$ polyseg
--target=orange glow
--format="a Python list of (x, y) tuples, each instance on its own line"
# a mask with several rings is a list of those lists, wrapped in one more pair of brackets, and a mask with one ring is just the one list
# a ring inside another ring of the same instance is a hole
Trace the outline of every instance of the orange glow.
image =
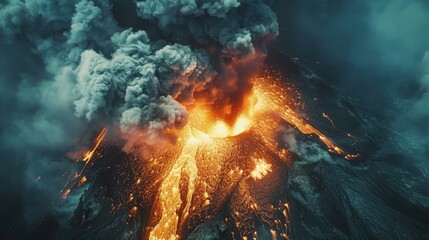
[(231, 130), (226, 124), (226, 123), (220, 120), (219, 120), (215, 122), (212, 128), (208, 131), (209, 135), (216, 137), (223, 138), (228, 137), (230, 134)]
[[(186, 139), (180, 155), (175, 162), (172, 168), (164, 180), (159, 190), (159, 201), (161, 218), (149, 235), (149, 239), (179, 239), (177, 232), (179, 224), (179, 216), (183, 222), (188, 214), (195, 187), (195, 181), (198, 175), (198, 170), (195, 159), (199, 144), (206, 141), (210, 141), (207, 135), (198, 130), (188, 128), (186, 129), (188, 136)], [(186, 173), (189, 178), (189, 181), (186, 198), (186, 204), (180, 216), (177, 214), (183, 202), (180, 196), (180, 180), (183, 173)]]
[(360, 157), (360, 155), (358, 154), (348, 154), (344, 157), (348, 160), (350, 160), (355, 159)]
[(277, 240), (277, 235), (275, 230), (270, 230), (271, 234), (272, 240)]
[(90, 161), (93, 155), (97, 149), (104, 138), (106, 133), (107, 133), (107, 129), (105, 128), (103, 128), (99, 135), (97, 137), (95, 141), (95, 145), (92, 150), (86, 152), (83, 157), (82, 160), (83, 161)]
[(217, 120), (212, 127), (211, 126), (207, 132), (209, 136), (220, 138), (232, 137), (240, 134), (244, 132), (250, 128), (251, 123), (251, 119), (250, 119), (244, 115), (240, 115), (232, 127), (228, 126), (225, 122), (221, 120)]
[(83, 177), (79, 180), (78, 185), (78, 187), (80, 187), (85, 183), (87, 182), (87, 178), (85, 176), (81, 176)]
[[(203, 103), (196, 103), (190, 110), (188, 125), (179, 134), (179, 138), (176, 146), (178, 154), (172, 159), (172, 163), (165, 174), (159, 177), (160, 183), (150, 220), (151, 225), (146, 228), (148, 231), (145, 236), (149, 239), (179, 239), (184, 227), (190, 218), (201, 211), (220, 205), (211, 196), (218, 194), (219, 189), (211, 187), (204, 179), (210, 179), (209, 174), (220, 174), (222, 166), (229, 166), (226, 170), (227, 177), (236, 181), (252, 178), (256, 181), (264, 178), (269, 174), (275, 174), (275, 162), (279, 160), (288, 164), (292, 156), (286, 149), (279, 149), (275, 137), (281, 127), (286, 122), (304, 134), (317, 136), (327, 147), (330, 152), (344, 155), (347, 160), (356, 155), (348, 155), (324, 134), (310, 124), (292, 107), (293, 103), (288, 94), (291, 90), (286, 88), (280, 81), (265, 77), (258, 77), (253, 80), (253, 92), (248, 95), (248, 99), (241, 112), (236, 113), (235, 121), (231, 123), (220, 118), (223, 113), (231, 110), (229, 108), (221, 109), (219, 115)], [(286, 238), (289, 221), (289, 206), (285, 204), (278, 208), (270, 207), (257, 202), (249, 196), (249, 208), (253, 213), (266, 214), (264, 219), (275, 219), (274, 212), (278, 210), (285, 220), (283, 224), (277, 219), (271, 223), (271, 235), (273, 239)], [(240, 229), (246, 229), (244, 221), (247, 213), (240, 210), (233, 210), (233, 216), (236, 227)], [(227, 164), (243, 156), (246, 166), (242, 167)], [(243, 239), (251, 236), (256, 237), (257, 232), (249, 232), (242, 235)], [(232, 182), (222, 188), (236, 189)], [(162, 162), (155, 158), (152, 164), (156, 166)], [(324, 112), (323, 117), (331, 119)], [(205, 214), (205, 218), (210, 219), (210, 215)], [(141, 182), (138, 178), (137, 184)]]
[(107, 132), (107, 128), (103, 128), (99, 135), (97, 136), (95, 141), (95, 145), (92, 150), (88, 151), (85, 153), (83, 158), (82, 159), (85, 163), (83, 167), (78, 175), (79, 176), (82, 174), (88, 164), (91, 160), (94, 154), (103, 140)]
[[(70, 193), (72, 188), (79, 188), (85, 184), (88, 181), (86, 177), (81, 175), (82, 174), (92, 159), (94, 154), (97, 150), (104, 138), (107, 132), (107, 128), (103, 128), (102, 130), (97, 136), (94, 142), (94, 146), (91, 150), (86, 152), (82, 158), (82, 161), (86, 163), (84, 165), (78, 174), (78, 172), (74, 172), (72, 179), (64, 185), (64, 189), (60, 192), (61, 194), (61, 198), (65, 199)], [(76, 155), (75, 153), (72, 153), (71, 156), (72, 157)], [(64, 176), (68, 173), (67, 171), (62, 175)], [(78, 180), (76, 180), (80, 177), (82, 177)], [(38, 180), (41, 178), (37, 179)]]
[(66, 199), (68, 195), (71, 191), (71, 189), (67, 189), (61, 194), (61, 198), (65, 199), (65, 197)]
[(266, 163), (264, 159), (254, 159), (255, 164), (255, 168), (250, 174), (252, 178), (256, 180), (261, 179), (270, 172), (273, 170), (271, 169), (272, 165), (267, 163)]
[(250, 128), (252, 124), (253, 112), (253, 106), (248, 104), (247, 109), (243, 109), (243, 112), (239, 114), (233, 123), (229, 124), (225, 121), (217, 117), (215, 113), (211, 112), (206, 106), (197, 104), (194, 109), (190, 112), (189, 123), (192, 127), (201, 131), (205, 133), (211, 137), (218, 138), (222, 138), (233, 137), (238, 135), (246, 131)]
[(335, 125), (333, 121), (328, 114), (324, 113), (322, 113), (322, 116), (328, 120), (331, 124), (331, 125), (335, 127)]
[(136, 206), (133, 206), (130, 210), (128, 214), (128, 216), (129, 218), (133, 216), (137, 213), (138, 209)]
[(346, 154), (344, 150), (337, 146), (327, 137), (321, 132), (317, 129), (311, 125), (305, 120), (295, 111), (289, 106), (291, 102), (285, 94), (287, 92), (280, 83), (274, 81), (270, 81), (270, 79), (260, 77), (255, 80), (255, 84), (254, 89), (256, 96), (258, 96), (258, 108), (262, 111), (268, 112), (272, 112), (277, 114), (284, 120), (288, 122), (293, 126), (303, 133), (308, 135), (312, 134), (317, 135), (322, 142), (327, 146), (330, 152), (334, 152), (338, 154), (344, 155)]

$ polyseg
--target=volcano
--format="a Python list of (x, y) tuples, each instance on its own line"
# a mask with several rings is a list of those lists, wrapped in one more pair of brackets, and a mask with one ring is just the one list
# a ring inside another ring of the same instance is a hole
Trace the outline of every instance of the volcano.
[(318, 1), (226, 0), (10, 0), (0, 3), (0, 48), (1, 114), (1, 210), (0, 235), (2, 239), (121, 239), (125, 240), (188, 239), (429, 239), (428, 145), (429, 57), (428, 34), (420, 30), (429, 27), (428, 7), (423, 0), (401, 1)]
[[(84, 194), (73, 218), (73, 228), (65, 234), (71, 239), (83, 239), (96, 235), (101, 238), (116, 236), (121, 239), (288, 239), (302, 232), (297, 215), (305, 213), (305, 209), (311, 207), (308, 197), (321, 197), (323, 190), (314, 188), (317, 193), (309, 193), (312, 183), (321, 189), (321, 179), (316, 170), (309, 174), (304, 171), (315, 167), (321, 159), (330, 165), (342, 167), (362, 163), (361, 157), (370, 154), (366, 146), (373, 144), (360, 128), (357, 117), (358, 107), (308, 69), (290, 60), (285, 56), (272, 54), (264, 68), (252, 81), (254, 85), (248, 106), (239, 115), (235, 123), (229, 125), (216, 118), (214, 114), (200, 106), (194, 107), (190, 112), (188, 125), (178, 133), (178, 139), (173, 143), (164, 145), (161, 149), (146, 147), (134, 148), (127, 154), (121, 151), (121, 145), (103, 145), (97, 150), (92, 163), (85, 174), (90, 180), (89, 190)], [(333, 119), (357, 123), (354, 128), (345, 129)], [(334, 101), (338, 101), (335, 109), (326, 108), (331, 105)], [(304, 142), (304, 146), (297, 145), (298, 140)], [(324, 98), (316, 91), (322, 89)], [(333, 181), (348, 181), (344, 178)], [(122, 225), (123, 220), (129, 224)]]

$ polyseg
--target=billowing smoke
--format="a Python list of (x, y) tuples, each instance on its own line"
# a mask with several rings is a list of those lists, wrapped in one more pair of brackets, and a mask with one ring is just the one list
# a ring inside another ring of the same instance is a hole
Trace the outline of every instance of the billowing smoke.
[(141, 126), (147, 127), (151, 131), (160, 131), (166, 128), (178, 128), (186, 124), (187, 116), (186, 109), (176, 99), (180, 98), (186, 101), (192, 101), (195, 89), (202, 89), (207, 82), (211, 80), (214, 73), (208, 61), (209, 57), (205, 51), (192, 51), (189, 47), (180, 45), (152, 46), (145, 31), (132, 32), (130, 29), (112, 36), (112, 41), (116, 49), (109, 60), (93, 50), (87, 50), (82, 53), (80, 63), (77, 69), (77, 86), (78, 98), (75, 102), (77, 116), (83, 116), (89, 120), (94, 120), (100, 115), (116, 119), (122, 130), (127, 131), (134, 127)]
[[(256, 58), (258, 52), (263, 51), (266, 40), (278, 35), (276, 17), (270, 9), (259, 1), (212, 1), (204, 2), (186, 1), (144, 1), (136, 3), (138, 13), (142, 18), (152, 20), (157, 23), (161, 33), (168, 37), (162, 40), (152, 41), (144, 30), (121, 29), (117, 25), (112, 13), (110, 4), (103, 1), (81, 1), (58, 3), (13, 1), (2, 7), (2, 34), (8, 41), (21, 35), (33, 44), (35, 53), (42, 57), (49, 73), (56, 78), (67, 79), (71, 84), (76, 116), (91, 120), (108, 119), (127, 131), (136, 127), (141, 127), (155, 132), (168, 128), (178, 128), (186, 124), (187, 114), (184, 104), (191, 104), (198, 93), (213, 93), (223, 99), (230, 97), (236, 98), (245, 80), (241, 79), (241, 70), (232, 66), (240, 63), (241, 59)], [(187, 40), (181, 43), (174, 43), (174, 38), (168, 36), (174, 31), (180, 35), (186, 36)], [(235, 58), (235, 63), (225, 62), (225, 58), (230, 60)], [(214, 84), (217, 89), (213, 91)]]
[[(10, 0), (0, 4), (1, 75), (2, 123), (2, 155), (8, 159), (3, 161), (1, 169), (16, 169), (1, 175), (5, 182), (13, 182), (13, 187), (4, 191), (5, 201), (15, 201), (18, 210), (4, 217), (25, 216), (32, 220), (40, 221), (40, 217), (51, 205), (51, 201), (56, 197), (64, 179), (63, 172), (70, 173), (71, 162), (65, 156), (66, 152), (75, 150), (78, 143), (102, 126), (113, 126), (126, 134), (135, 130), (144, 131), (149, 140), (160, 137), (166, 129), (181, 129), (187, 122), (187, 108), (197, 101), (203, 101), (216, 108), (229, 109), (239, 108), (242, 100), (251, 86), (248, 78), (254, 71), (254, 67), (264, 58), (266, 42), (279, 34), (276, 15), (261, 0), (220, 0), (158, 1), (152, 0), (132, 2), (126, 1), (84, 0), (38, 1)], [(124, 26), (124, 22), (129, 22), (128, 15), (138, 15), (141, 21), (149, 24), (148, 31), (137, 23)], [(132, 6), (125, 14), (117, 13), (121, 6)], [(24, 193), (16, 189), (36, 189)], [(232, 118), (231, 111), (224, 114)], [(25, 221), (17, 224), (25, 225)]]

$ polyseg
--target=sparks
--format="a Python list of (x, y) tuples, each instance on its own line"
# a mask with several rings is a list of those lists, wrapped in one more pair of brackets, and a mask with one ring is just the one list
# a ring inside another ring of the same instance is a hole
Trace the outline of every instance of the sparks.
[[(91, 160), (94, 154), (97, 150), (104, 138), (107, 132), (107, 128), (103, 128), (102, 130), (97, 136), (94, 142), (95, 142), (94, 147), (90, 150), (86, 152), (82, 158), (82, 159), (85, 163), (79, 173), (75, 172), (72, 177), (71, 180), (66, 183), (65, 182), (64, 189), (60, 192), (61, 194), (61, 198), (64, 199), (71, 193), (72, 189), (79, 188), (85, 184), (88, 180), (85, 176), (82, 176), (82, 175), (88, 164)], [(64, 176), (68, 174), (67, 170), (63, 175)], [(74, 155), (76, 154), (71, 154)], [(38, 180), (41, 178), (37, 179)]]
[(289, 106), (290, 101), (285, 95), (286, 89), (279, 83), (275, 81), (271, 81), (264, 77), (258, 77), (255, 82), (255, 90), (256, 94), (259, 98), (260, 103), (259, 108), (267, 112), (271, 112), (276, 113), (284, 120), (288, 122), (293, 126), (297, 127), (299, 131), (307, 135), (312, 134), (319, 136), (319, 139), (328, 147), (329, 151), (334, 152), (338, 154), (344, 155), (345, 151), (339, 147), (335, 145), (332, 141), (321, 132), (307, 122)]

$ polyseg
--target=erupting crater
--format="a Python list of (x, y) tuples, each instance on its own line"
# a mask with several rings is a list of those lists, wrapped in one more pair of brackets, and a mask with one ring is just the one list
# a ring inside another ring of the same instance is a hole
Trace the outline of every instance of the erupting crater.
[(161, 179), (156, 198), (144, 239), (187, 239), (198, 239), (193, 232), (201, 223), (221, 217), (229, 230), (227, 236), (233, 239), (256, 238), (258, 234), (255, 230), (255, 226), (262, 223), (269, 227), (272, 238), (287, 238), (289, 211), (282, 186), (287, 178), (287, 170), (293, 158), (293, 154), (283, 147), (278, 141), (280, 130), (289, 124), (306, 134), (315, 134), (326, 144), (330, 151), (340, 154), (345, 153), (319, 131), (310, 125), (291, 108), (292, 102), (287, 97), (289, 92), (278, 80), (265, 77), (254, 78), (254, 88), (241, 112), (236, 114), (235, 121), (229, 123), (217, 117), (217, 112), (198, 104), (190, 110), (189, 123), (180, 134), (176, 150), (177, 154), (170, 166)]
[[(204, 104), (195, 104), (189, 111), (189, 123), (177, 133), (178, 138), (175, 143), (163, 146), (161, 150), (151, 151), (150, 146), (135, 147), (130, 153), (130, 165), (133, 171), (134, 185), (130, 187), (130, 216), (139, 216), (141, 228), (139, 234), (142, 239), (200, 239), (199, 230), (202, 223), (218, 222), (218, 227), (214, 230), (217, 237), (223, 239), (247, 239), (266, 238), (267, 234), (274, 239), (287, 239), (289, 228), (289, 206), (287, 202), (285, 185), (287, 181), (288, 170), (296, 156), (280, 141), (282, 130), (289, 126), (295, 128), (304, 134), (317, 136), (327, 147), (329, 151), (347, 157), (344, 151), (297, 113), (301, 104), (288, 97), (298, 93), (280, 77), (268, 71), (252, 80), (253, 88), (241, 110), (235, 114), (234, 121), (226, 121), (218, 117), (220, 114)], [(95, 146), (85, 164), (90, 161), (107, 130), (103, 130), (96, 142)], [(264, 226), (265, 232), (257, 232), (257, 226)], [(148, 151), (152, 154), (141, 154)]]
[(206, 134), (210, 137), (217, 138), (222, 138), (233, 137), (238, 135), (250, 129), (253, 122), (254, 112), (254, 105), (248, 103), (245, 109), (235, 117), (235, 122), (229, 123), (216, 116), (210, 109), (204, 106), (198, 104), (190, 111), (189, 121), (188, 125), (192, 128), (196, 129)]

